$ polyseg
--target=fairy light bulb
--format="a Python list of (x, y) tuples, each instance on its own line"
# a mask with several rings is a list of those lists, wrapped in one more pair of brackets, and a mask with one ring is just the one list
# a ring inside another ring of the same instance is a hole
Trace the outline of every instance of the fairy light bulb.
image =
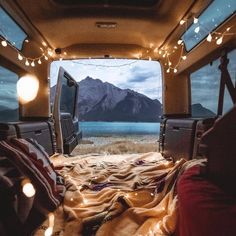
[(219, 45), (221, 44), (223, 40), (223, 36), (221, 36), (221, 37), (217, 39), (216, 44)]
[(33, 67), (35, 67), (35, 62), (33, 60), (31, 63), (32, 68)]
[(39, 58), (38, 63), (38, 64), (42, 64), (41, 60)]
[(160, 56), (162, 53), (161, 49), (158, 53), (159, 53)]
[(180, 23), (180, 25), (183, 25), (186, 21), (185, 20), (181, 20)]
[(28, 60), (26, 58), (25, 65), (28, 66), (30, 65)]
[(182, 44), (182, 42), (183, 42), (180, 38), (177, 42), (178, 45)]
[(28, 179), (24, 179), (26, 180), (23, 180), (21, 184), (22, 184), (22, 191), (25, 195), (26, 196), (29, 198), (34, 196), (36, 192), (34, 187)]
[(169, 68), (165, 71), (168, 73), (170, 73), (170, 68)]
[(5, 47), (7, 46), (7, 41), (6, 40), (2, 40), (1, 43), (2, 46)]
[(198, 23), (198, 18), (194, 17), (194, 22), (193, 20), (194, 24), (196, 24)]
[(45, 231), (44, 236), (51, 236), (53, 232), (53, 228), (52, 227), (48, 227)]
[(210, 42), (212, 41), (212, 35), (210, 33), (207, 37), (207, 41)]
[(227, 32), (230, 31), (231, 28), (229, 26), (226, 30)]
[(170, 62), (167, 64), (170, 66), (173, 64)]
[(187, 56), (183, 55), (185, 56), (182, 56), (182, 59), (185, 60), (187, 59)]
[(45, 60), (48, 60), (48, 57), (46, 55), (44, 56)]
[(177, 73), (177, 69), (175, 67), (174, 72), (175, 73)]
[(23, 58), (21, 54), (19, 52), (18, 54), (18, 58), (20, 61), (24, 59)]
[(197, 26), (194, 30), (195, 33), (199, 33), (200, 29), (200, 26)]

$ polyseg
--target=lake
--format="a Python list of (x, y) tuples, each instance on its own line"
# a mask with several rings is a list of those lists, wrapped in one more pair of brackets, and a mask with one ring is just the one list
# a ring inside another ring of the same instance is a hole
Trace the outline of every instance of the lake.
[(93, 136), (122, 135), (158, 135), (159, 133), (160, 127), (160, 123), (156, 123), (132, 122), (79, 122), (80, 126), (81, 131), (82, 129), (83, 135), (84, 137)]

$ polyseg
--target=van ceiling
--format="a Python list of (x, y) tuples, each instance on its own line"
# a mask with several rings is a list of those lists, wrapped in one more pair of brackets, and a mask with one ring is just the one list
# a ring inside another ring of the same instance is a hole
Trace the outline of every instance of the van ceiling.
[[(40, 33), (45, 39), (51, 47), (64, 49), (68, 51), (75, 51), (82, 48), (91, 52), (95, 49), (99, 48), (98, 45), (104, 48), (108, 47), (117, 51), (120, 48), (131, 48), (135, 47), (140, 48), (150, 48), (150, 45), (157, 47), (161, 45), (171, 33), (189, 10), (195, 1), (191, 0), (181, 1), (183, 0), (161, 0), (117, 1), (119, 0), (111, 1), (98, 1), (92, 0), (88, 1), (64, 0), (42, 0), (38, 1), (32, 0), (13, 0), (31, 23)], [(114, 23), (115, 27), (98, 27), (99, 21), (106, 24)]]

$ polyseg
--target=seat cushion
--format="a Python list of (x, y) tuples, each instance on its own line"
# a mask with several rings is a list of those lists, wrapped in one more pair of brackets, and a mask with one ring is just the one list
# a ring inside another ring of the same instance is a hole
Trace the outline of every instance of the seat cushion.
[(177, 185), (177, 191), (179, 202), (179, 214), (177, 230), (175, 235), (182, 236), (231, 236), (236, 235), (236, 198), (228, 194), (219, 187), (206, 178), (206, 177), (202, 172), (202, 167), (198, 166), (194, 166), (186, 171), (180, 178)]

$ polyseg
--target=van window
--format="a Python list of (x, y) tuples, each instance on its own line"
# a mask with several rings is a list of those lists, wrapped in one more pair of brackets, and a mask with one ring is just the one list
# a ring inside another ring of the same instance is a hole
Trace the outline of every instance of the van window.
[[(201, 68), (195, 72), (190, 75), (191, 84), (192, 112), (192, 117), (209, 117), (213, 116), (217, 114), (220, 85), (221, 71), (217, 68), (220, 64), (220, 58), (207, 65)], [(232, 81), (235, 86), (236, 82), (236, 49), (227, 54), (230, 61), (229, 60), (228, 68)], [(224, 113), (234, 106), (226, 86), (225, 88), (224, 100), (223, 111)]]
[(19, 106), (17, 97), (17, 93), (16, 86), (18, 78), (18, 75), (11, 71), (1, 66), (0, 67), (0, 122), (7, 121), (15, 121), (19, 120), (18, 110)]
[[(236, 9), (236, 1), (234, 0), (229, 0), (225, 1), (219, 0), (214, 0), (198, 18), (198, 23), (196, 24), (192, 24), (187, 31), (183, 34), (182, 39), (184, 41), (186, 48), (187, 51), (189, 51), (194, 47), (207, 36), (209, 32), (211, 32), (215, 29), (223, 22), (229, 17), (235, 13)], [(195, 30), (198, 25), (200, 30), (196, 34)]]
[(27, 37), (26, 33), (25, 33), (15, 21), (0, 7), (0, 35), (13, 45), (15, 47), (20, 50), (22, 49), (22, 46), (24, 41)]

